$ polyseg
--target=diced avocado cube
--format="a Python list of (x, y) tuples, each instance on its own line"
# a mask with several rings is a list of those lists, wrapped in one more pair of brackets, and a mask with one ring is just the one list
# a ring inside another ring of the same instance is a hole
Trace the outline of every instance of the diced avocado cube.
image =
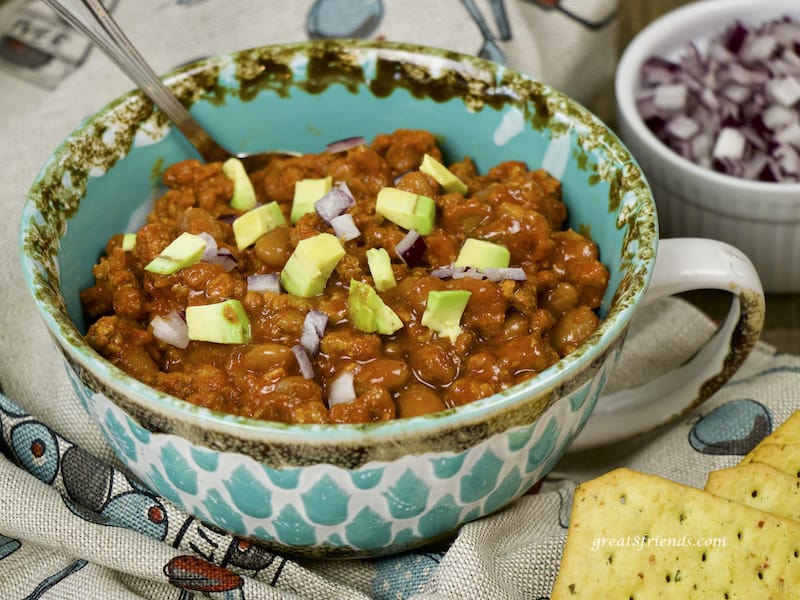
[(403, 327), (403, 323), (397, 315), (382, 299), (372, 287), (365, 283), (353, 279), (350, 283), (348, 302), (348, 318), (355, 328), (368, 333), (376, 332), (380, 334), (389, 335)]
[(129, 252), (134, 250), (136, 245), (136, 233), (125, 233), (123, 237), (121, 246), (123, 251)]
[(391, 263), (391, 260), (387, 250), (383, 248), (370, 248), (366, 253), (369, 268), (375, 284), (377, 291), (384, 291), (393, 288), (397, 285)]
[(427, 235), (431, 233), (435, 220), (436, 206), (434, 201), (429, 197), (398, 189), (388, 187), (380, 190), (377, 196), (375, 210), (389, 220), (402, 227), (409, 230), (414, 229), (422, 235)]
[(170, 275), (201, 260), (206, 248), (206, 242), (202, 237), (185, 232), (172, 242), (157, 256), (145, 266), (145, 270), (162, 275)]
[(233, 157), (226, 160), (223, 164), (222, 169), (227, 178), (233, 182), (234, 189), (232, 197), (230, 201), (230, 206), (238, 210), (248, 210), (254, 207), (256, 203), (256, 195), (251, 181), (245, 169), (243, 163), (238, 159)]
[(468, 192), (468, 187), (454, 174), (445, 166), (430, 155), (425, 154), (419, 170), (433, 178), (438, 183), (449, 193), (459, 193), (463, 195)]
[(372, 295), (376, 293), (371, 287), (364, 283), (356, 280), (351, 280), (349, 289), (348, 304), (348, 319), (355, 328), (361, 331), (368, 332), (376, 332), (376, 318), (375, 311), (373, 307)]
[(465, 239), (465, 241), (454, 263), (455, 267), (471, 267), (479, 269), (484, 268), (505, 268), (509, 266), (510, 262), (510, 253), (508, 249), (501, 245), (486, 241), (472, 238)]
[(189, 340), (204, 341), (225, 344), (243, 344), (251, 342), (251, 332), (250, 323), (243, 306), (239, 300), (229, 299), (218, 303), (205, 305), (187, 306), (185, 313)]
[(281, 273), (280, 278), (282, 286), (287, 292), (302, 297), (310, 297), (320, 294), (324, 289), (328, 279), (339, 261), (344, 256), (345, 251), (340, 242), (335, 236), (329, 233), (323, 233), (301, 240), (288, 260)]
[(254, 243), (263, 235), (269, 231), (277, 227), (286, 223), (285, 219), (279, 205), (274, 201), (250, 210), (236, 219), (232, 225), (238, 249), (242, 250)]
[(314, 204), (332, 188), (332, 176), (322, 178), (309, 178), (300, 180), (295, 183), (293, 202), (290, 214), (290, 219), (293, 225), (299, 218), (308, 213), (314, 212)]
[(422, 324), (437, 332), (440, 336), (449, 338), (453, 343), (462, 332), (460, 321), (472, 293), (465, 290), (440, 290), (428, 292), (426, 307), (421, 319)]

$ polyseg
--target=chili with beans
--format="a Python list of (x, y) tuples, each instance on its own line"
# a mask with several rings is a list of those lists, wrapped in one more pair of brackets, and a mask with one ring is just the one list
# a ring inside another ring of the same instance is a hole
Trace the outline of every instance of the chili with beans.
[[(440, 162), (443, 156), (431, 132), (399, 130), (343, 150), (276, 160), (249, 176), (259, 205), (276, 201), (287, 223), (273, 227), (244, 249), (237, 246), (231, 221), (247, 211), (231, 208), (234, 183), (223, 171), (222, 164), (186, 160), (168, 167), (162, 177), (167, 190), (156, 202), (145, 224), (136, 234), (134, 247), (125, 246), (122, 233), (111, 238), (93, 272), (97, 282), (82, 293), (83, 308), (93, 321), (85, 337), (93, 348), (118, 367), (147, 384), (201, 406), (243, 416), (293, 423), (360, 423), (421, 415), (468, 403), (514, 385), (541, 372), (580, 345), (599, 325), (598, 308), (610, 277), (592, 240), (563, 227), (567, 215), (559, 182), (542, 170), (529, 170), (521, 161), (502, 162), (481, 176), (468, 157), (448, 168), (467, 187), (466, 193), (447, 192), (434, 177), (419, 170), (425, 154)], [(297, 181), (330, 176), (334, 186), (344, 183), (355, 201), (348, 209), (359, 236), (341, 243), (345, 254), (334, 266), (321, 294), (304, 297), (286, 292), (249, 290), (248, 275), (280, 274), (300, 241), (334, 230), (313, 211), (292, 222), (289, 217)], [(231, 300), (239, 300), (249, 322), (249, 339), (239, 344), (192, 340), (176, 346), (154, 335), (154, 318), (187, 314), (187, 308)], [(372, 247), (387, 250), (396, 285), (376, 293), (401, 322), (401, 328), (388, 334), (354, 328), (348, 306), (352, 279), (375, 287), (365, 253)], [(376, 211), (376, 196), (388, 186), (434, 200), (435, 218), (419, 264), (407, 265), (395, 249), (409, 231)], [(509, 250), (511, 268), (521, 268), (525, 278), (493, 279), (451, 268), (450, 276), (437, 276), (435, 270), (452, 266), (467, 238), (487, 241)], [(144, 268), (183, 232), (209, 235), (230, 262), (202, 259), (165, 275)], [(454, 333), (449, 336), (421, 323), (431, 291), (466, 290), (470, 295)], [(328, 319), (317, 350), (307, 354), (313, 372), (303, 371), (296, 352), (308, 312), (322, 312)], [(344, 374), (352, 377), (352, 396), (346, 401), (329, 402), (332, 384)]]

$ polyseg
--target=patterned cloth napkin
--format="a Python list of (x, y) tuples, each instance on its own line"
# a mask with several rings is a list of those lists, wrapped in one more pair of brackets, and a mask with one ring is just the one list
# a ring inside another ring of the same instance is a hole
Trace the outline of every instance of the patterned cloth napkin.
[[(623, 464), (702, 487), (707, 471), (732, 465), (800, 404), (800, 360), (760, 344), (733, 381), (687, 419), (650, 435), (590, 452), (568, 455), (536, 490), (497, 515), (468, 524), (447, 544), (387, 558), (355, 561), (299, 561), (278, 555), (198, 521), (143, 487), (125, 472), (77, 401), (55, 348), (26, 290), (18, 267), (17, 233), (25, 191), (51, 150), (80, 120), (132, 86), (107, 60), (57, 23), (45, 6), (31, 0), (13, 0), (0, 5), (0, 162), (3, 180), (0, 250), (6, 257), (0, 277), (0, 598), (185, 600), (202, 597), (220, 599), (301, 598), (547, 598), (556, 576), (575, 483)], [(441, 46), (467, 53), (482, 53), (538, 77), (588, 103), (613, 74), (616, 0), (275, 0), (119, 0), (112, 4), (119, 21), (159, 72), (204, 55), (252, 46), (327, 36), (375, 37)], [(666, 300), (648, 308), (637, 318), (612, 386), (625, 386), (685, 361), (713, 330), (714, 324), (682, 300)]]

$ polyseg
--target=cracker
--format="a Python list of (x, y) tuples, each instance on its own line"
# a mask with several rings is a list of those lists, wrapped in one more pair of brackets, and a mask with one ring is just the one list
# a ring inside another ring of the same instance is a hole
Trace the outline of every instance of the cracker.
[(796, 443), (800, 442), (800, 411), (795, 411), (779, 426), (770, 434), (765, 437), (759, 443), (745, 458), (743, 462), (751, 462), (750, 455), (762, 445), (771, 444), (775, 444)]
[(638, 600), (648, 598), (780, 599), (796, 597), (800, 584), (800, 524), (724, 498), (656, 476), (625, 469), (617, 469), (577, 487), (561, 567), (551, 596), (552, 600), (570, 598)]
[(763, 463), (772, 466), (785, 473), (794, 477), (800, 477), (800, 443), (784, 443), (778, 444), (768, 443), (760, 445), (744, 458), (741, 464), (745, 464), (749, 462)]
[(710, 472), (704, 490), (714, 494), (783, 517), (800, 521), (800, 479), (789, 475), (772, 466), (763, 463), (754, 462), (738, 465), (734, 467)]

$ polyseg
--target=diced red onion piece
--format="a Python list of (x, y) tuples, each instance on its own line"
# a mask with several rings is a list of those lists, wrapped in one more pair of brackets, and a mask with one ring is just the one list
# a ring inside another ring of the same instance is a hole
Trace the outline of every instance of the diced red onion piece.
[(669, 120), (665, 126), (667, 133), (681, 140), (687, 140), (694, 136), (699, 131), (700, 127), (696, 121), (683, 115), (678, 115)]
[(505, 280), (510, 280), (523, 281), (527, 279), (525, 271), (520, 267), (492, 268), (482, 268), (484, 269), (457, 267), (446, 267), (432, 270), (431, 275), (438, 278), (445, 279), (462, 279), (467, 278), (497, 282)]
[(434, 277), (442, 279), (446, 279), (453, 278), (455, 273), (461, 273), (466, 269), (463, 267), (442, 267), (431, 270), (430, 275)]
[(331, 153), (343, 152), (365, 143), (365, 138), (361, 136), (352, 136), (331, 142), (326, 145), (326, 150)]
[(217, 243), (214, 237), (205, 232), (201, 232), (197, 235), (206, 241), (206, 247), (202, 259), (205, 263), (220, 264), (227, 272), (235, 268), (237, 261), (232, 252), (226, 248), (220, 248)]
[(708, 109), (712, 111), (715, 111), (719, 109), (720, 103), (718, 98), (714, 91), (708, 88), (703, 88), (698, 95), (698, 99), (701, 104)]
[(751, 36), (746, 42), (742, 48), (740, 54), (742, 59), (750, 62), (766, 60), (772, 56), (776, 49), (778, 44), (777, 39), (772, 35), (765, 34), (757, 37)]
[(332, 227), (337, 238), (347, 241), (357, 238), (362, 234), (356, 225), (351, 214), (346, 213), (338, 216), (330, 220), (330, 226)]
[(302, 376), (307, 379), (314, 379), (314, 370), (313, 365), (304, 347), (299, 344), (295, 344), (291, 349), (295, 356)]
[(637, 96), (636, 100), (636, 104), (638, 111), (642, 118), (646, 121), (651, 118), (659, 116), (659, 110), (656, 106), (654, 100), (654, 94), (650, 93), (644, 93)]
[(233, 225), (231, 224), (240, 216), (236, 214), (223, 214), (225, 215), (220, 215), (217, 219), (218, 221), (223, 222), (229, 224)]
[(354, 386), (354, 376), (352, 371), (345, 371), (334, 380), (329, 386), (328, 403), (328, 409), (338, 404), (347, 403), (351, 402), (356, 399), (356, 394)]
[(347, 211), (355, 202), (355, 200), (346, 184), (338, 184), (333, 187), (328, 192), (315, 202), (314, 207), (317, 214), (326, 224), (330, 225), (331, 220)]
[(422, 263), (422, 258), (427, 248), (427, 243), (418, 231), (411, 229), (395, 247), (395, 251), (399, 258), (408, 266), (413, 267)]
[(777, 104), (786, 107), (791, 107), (797, 103), (800, 98), (800, 82), (797, 78), (789, 76), (779, 78), (770, 80), (766, 83), (765, 88), (766, 94), (768, 99)]
[(327, 314), (321, 311), (312, 310), (307, 313), (305, 317), (301, 334), (300, 344), (305, 349), (309, 356), (313, 357), (318, 353), (321, 339), (324, 335), (328, 322), (328, 318)]
[(461, 271), (455, 271), (452, 276), (453, 279), (471, 279), (484, 280), (488, 277), (480, 270), (472, 268), (467, 268)]
[(279, 276), (275, 274), (256, 274), (247, 276), (247, 287), (248, 291), (261, 292), (281, 293), (281, 288)]
[(758, 179), (761, 172), (765, 167), (769, 159), (765, 154), (757, 154), (747, 159), (743, 164), (743, 172), (742, 177), (748, 179), (754, 180)]
[(713, 166), (714, 170), (736, 177), (741, 177), (744, 172), (744, 166), (741, 160), (738, 160), (726, 157), (714, 159)]
[(699, 81), (704, 77), (707, 71), (707, 65), (702, 56), (698, 47), (693, 41), (686, 45), (686, 51), (683, 58), (681, 67), (684, 67), (680, 74), (687, 74), (691, 77)]
[(739, 128), (740, 133), (746, 138), (748, 144), (750, 144), (755, 150), (764, 151), (767, 145), (765, 139), (758, 134), (752, 126), (743, 126)]
[(720, 132), (715, 142), (712, 152), (712, 156), (717, 159), (728, 158), (736, 160), (742, 159), (744, 155), (746, 140), (739, 130), (731, 127), (725, 127)]
[(708, 51), (708, 55), (711, 61), (718, 63), (726, 63), (734, 60), (734, 55), (725, 45), (718, 40), (712, 40), (709, 45)]
[(735, 82), (731, 82), (721, 88), (720, 92), (723, 96), (734, 103), (741, 104), (750, 98), (751, 94), (751, 89), (747, 86)]
[(659, 86), (656, 90), (654, 101), (656, 107), (661, 110), (670, 111), (681, 110), (686, 106), (688, 87), (682, 83), (678, 83)]
[(150, 323), (152, 327), (154, 336), (161, 341), (179, 348), (184, 349), (189, 345), (188, 328), (186, 322), (176, 311), (170, 311), (167, 315), (154, 317)]
[(704, 160), (707, 167), (710, 162), (709, 156), (710, 157), (713, 146), (713, 141), (710, 135), (706, 134), (699, 134), (690, 140), (689, 155), (687, 158), (701, 162), (701, 164)]
[(208, 261), (212, 263), (219, 264), (227, 271), (230, 271), (235, 268), (238, 262), (232, 252), (226, 248), (219, 248), (216, 256)]
[(647, 59), (642, 66), (642, 73), (645, 86), (657, 85), (661, 83), (672, 82), (676, 76), (680, 73), (681, 69), (679, 65), (660, 57), (655, 56)]
[(785, 48), (781, 53), (780, 58), (788, 65), (790, 65), (793, 70), (792, 72), (795, 72), (794, 69), (800, 69), (800, 57), (795, 49)]
[(794, 123), (798, 122), (799, 118), (797, 112), (790, 108), (780, 105), (772, 105), (762, 112), (761, 118), (764, 125), (767, 129), (773, 132), (777, 130), (788, 126)]
[(209, 234), (205, 232), (201, 232), (197, 235), (205, 241), (205, 249), (202, 258), (203, 261), (208, 261), (212, 257), (216, 255), (217, 249), (217, 244), (215, 238)]
[(779, 144), (771, 153), (783, 173), (794, 174), (800, 173), (800, 156), (797, 151), (791, 146), (787, 144)]
[(749, 31), (740, 22), (736, 22), (727, 34), (727, 38), (725, 42), (728, 51), (734, 54), (738, 54), (749, 35)]
[(761, 181), (770, 182), (778, 182), (781, 180), (779, 170), (775, 164), (771, 161), (767, 161), (763, 168), (759, 173), (758, 179)]
[(764, 84), (770, 79), (769, 71), (763, 68), (752, 69), (747, 67), (740, 63), (732, 62), (727, 65), (722, 78), (723, 81), (731, 81), (745, 85)]
[(779, 43), (785, 46), (791, 47), (793, 43), (800, 41), (800, 29), (795, 22), (790, 19), (775, 21), (770, 23), (772, 33), (779, 41)]
[(800, 123), (793, 123), (776, 132), (774, 136), (774, 139), (782, 143), (791, 145), (800, 148)]
[(497, 282), (506, 280), (525, 281), (527, 278), (526, 274), (523, 268), (519, 267), (507, 267), (503, 268), (485, 268), (481, 270), (486, 276), (489, 281)]

